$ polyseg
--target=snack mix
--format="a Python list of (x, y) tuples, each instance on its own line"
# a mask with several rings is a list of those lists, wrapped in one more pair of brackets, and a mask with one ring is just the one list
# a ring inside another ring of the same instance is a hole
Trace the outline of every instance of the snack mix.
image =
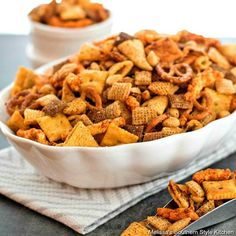
[(101, 22), (105, 20), (109, 17), (109, 11), (104, 8), (102, 4), (96, 3), (91, 3), (90, 0), (61, 0), (60, 2), (53, 0), (48, 4), (44, 4), (37, 7), (30, 12), (29, 16), (33, 21), (38, 22), (52, 26), (58, 27), (71, 28), (79, 28), (84, 27)]
[(176, 184), (171, 180), (168, 186), (168, 190), (176, 205), (176, 208), (158, 208), (156, 216), (150, 216), (145, 220), (141, 222), (133, 222), (120, 236), (141, 236), (164, 235), (173, 235), (182, 230), (187, 226), (209, 212), (221, 205), (228, 200), (236, 198), (236, 191), (235, 172), (232, 172), (228, 169), (207, 169), (198, 172), (193, 175), (192, 179), (184, 184)]
[(48, 70), (42, 76), (22, 66), (19, 70), (10, 97), (6, 105), (10, 118), (7, 125), (19, 136), (45, 144), (57, 146), (85, 146), (90, 147), (107, 146), (150, 141), (185, 132), (193, 131), (201, 128), (214, 120), (228, 116), (236, 109), (236, 45), (222, 45), (218, 40), (204, 37), (183, 30), (175, 35), (163, 35), (151, 30), (143, 30), (138, 32), (133, 36), (123, 33), (92, 44), (87, 43), (82, 46), (79, 53)]

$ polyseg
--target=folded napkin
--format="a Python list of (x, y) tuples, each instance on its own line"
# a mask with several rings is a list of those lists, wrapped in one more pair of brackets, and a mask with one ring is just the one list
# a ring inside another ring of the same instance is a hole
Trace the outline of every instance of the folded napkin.
[(172, 179), (179, 181), (189, 176), (200, 169), (204, 168), (226, 157), (236, 151), (236, 131), (226, 139), (219, 146), (219, 147), (210, 154), (202, 156), (196, 161), (193, 162), (185, 168), (173, 173), (168, 176), (143, 184), (129, 187), (125, 187), (117, 189), (97, 190), (78, 189), (65, 184), (55, 182), (37, 173), (17, 152), (14, 148), (8, 148), (0, 151), (0, 193), (17, 202), (29, 208), (58, 221), (68, 226), (74, 230), (82, 234), (86, 234), (114, 217), (131, 206), (143, 199), (166, 188), (169, 180)]

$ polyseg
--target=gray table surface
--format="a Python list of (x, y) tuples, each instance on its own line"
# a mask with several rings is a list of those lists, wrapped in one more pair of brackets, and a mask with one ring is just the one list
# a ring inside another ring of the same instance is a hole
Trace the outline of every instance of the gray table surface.
[[(0, 195), (0, 236), (55, 236), (67, 236), (80, 235), (67, 227), (53, 220), (43, 216), (31, 210)], [(113, 219), (98, 228), (87, 236), (117, 236), (132, 222), (141, 220), (150, 215), (154, 215), (157, 207), (162, 207), (170, 198), (169, 194), (164, 190), (142, 201), (136, 205), (130, 208)], [(29, 66), (25, 53), (25, 48), (28, 41), (27, 36), (4, 35), (0, 35), (0, 90), (13, 81), (18, 66), (22, 65)], [(222, 234), (227, 231), (231, 235), (236, 234), (236, 218), (232, 218), (232, 219), (206, 229), (200, 235), (215, 235)], [(236, 169), (236, 153), (226, 159), (217, 163), (212, 166), (214, 168), (227, 168)], [(0, 137), (0, 148), (6, 147), (9, 145), (3, 137)], [(228, 39), (227, 41), (236, 41)]]

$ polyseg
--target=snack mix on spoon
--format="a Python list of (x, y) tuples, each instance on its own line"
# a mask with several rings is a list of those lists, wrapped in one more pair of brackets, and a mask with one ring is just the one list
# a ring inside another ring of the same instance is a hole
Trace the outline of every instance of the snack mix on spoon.
[(176, 184), (171, 180), (168, 186), (168, 190), (178, 208), (171, 209), (169, 208), (158, 208), (156, 216), (149, 216), (145, 221), (132, 223), (120, 236), (150, 236), (159, 234), (164, 235), (173, 235), (182, 230), (187, 226), (209, 212), (221, 205), (227, 200), (236, 198), (236, 193), (235, 172), (231, 171), (228, 169), (206, 169), (198, 172), (193, 175), (192, 179), (184, 184)]

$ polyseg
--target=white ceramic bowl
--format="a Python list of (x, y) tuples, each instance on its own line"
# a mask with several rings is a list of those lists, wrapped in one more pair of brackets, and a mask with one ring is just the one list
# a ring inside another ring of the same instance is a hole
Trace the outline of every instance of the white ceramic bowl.
[[(225, 138), (229, 134), (232, 127), (236, 122), (236, 112), (227, 117), (212, 122), (203, 128), (196, 131), (176, 135), (148, 142), (130, 144), (111, 147), (100, 147), (96, 148), (90, 147), (54, 147), (45, 145), (16, 136), (3, 122), (7, 120), (8, 116), (5, 109), (5, 103), (8, 99), (11, 85), (0, 92), (0, 121), (0, 129), (9, 141), (28, 162), (44, 175), (54, 180), (83, 188), (106, 188), (117, 187), (141, 183), (149, 181), (184, 167), (196, 159), (204, 153), (208, 153), (216, 149), (221, 140)], [(52, 66), (54, 64), (58, 64), (59, 60), (54, 63), (51, 63), (36, 70), (36, 72), (41, 73)]]
[(31, 28), (30, 35), (31, 41), (28, 45), (26, 51), (28, 57), (32, 64), (34, 68), (52, 61), (58, 58), (70, 55), (78, 51), (81, 45), (86, 42), (90, 42), (100, 40), (105, 38), (110, 35), (112, 26), (112, 16), (111, 11), (109, 18), (102, 22), (89, 26), (82, 28), (77, 28), (73, 29), (69, 28), (63, 28), (50, 26), (40, 23), (33, 21), (29, 18)]

